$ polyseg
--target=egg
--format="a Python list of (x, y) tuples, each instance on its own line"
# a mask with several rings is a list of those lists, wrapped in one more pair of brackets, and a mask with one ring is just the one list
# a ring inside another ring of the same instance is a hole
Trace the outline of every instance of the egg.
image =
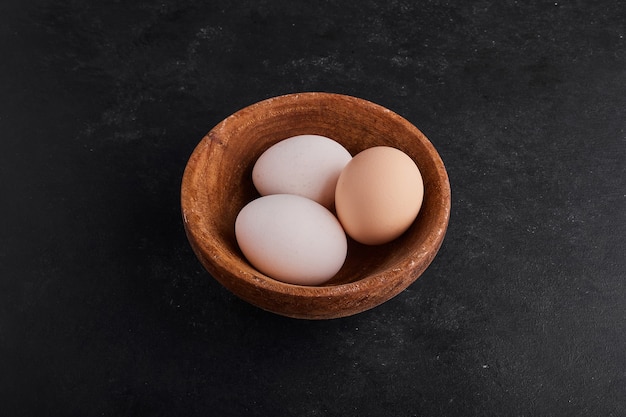
[(292, 137), (282, 140), (267, 149), (257, 160), (252, 171), (252, 180), (257, 190), (262, 196), (274, 194), (296, 194), (313, 200), (328, 208), (332, 208), (334, 201), (336, 184), (341, 171), (351, 159), (351, 154), (339, 143), (325, 136), (307, 134)]
[(345, 233), (336, 217), (327, 209), (318, 203), (301, 196), (288, 194), (274, 194), (255, 199), (243, 207), (236, 218), (235, 225), (235, 236), (238, 244), (245, 257), (256, 269), (272, 278), (288, 283), (300, 285), (319, 285), (333, 277), (342, 267), (347, 255), (347, 239)]
[(342, 171), (336, 186), (335, 206), (338, 218), (347, 234), (358, 242), (369, 245), (373, 245), (386, 243), (398, 237), (409, 228), (417, 216), (422, 204), (424, 193), (422, 176), (416, 164), (407, 154), (396, 148), (385, 146), (374, 146), (355, 155)]

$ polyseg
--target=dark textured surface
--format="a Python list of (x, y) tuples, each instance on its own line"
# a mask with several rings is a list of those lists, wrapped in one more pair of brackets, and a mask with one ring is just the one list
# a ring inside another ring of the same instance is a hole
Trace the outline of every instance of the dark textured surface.
[[(278, 1), (146, 1), (10, 0), (0, 6), (0, 414), (72, 416), (288, 416), (626, 416), (626, 48), (624, 24), (626, 7), (619, 1), (332, 2)], [(317, 322), (289, 320), (251, 307), (229, 294), (203, 271), (186, 241), (180, 219), (179, 186), (186, 160), (201, 137), (225, 116), (260, 99), (296, 91), (328, 91), (358, 96), (388, 107), (414, 123), (431, 139), (447, 166), (452, 188), (452, 219), (442, 250), (426, 273), (402, 294), (377, 309), (345, 319)]]

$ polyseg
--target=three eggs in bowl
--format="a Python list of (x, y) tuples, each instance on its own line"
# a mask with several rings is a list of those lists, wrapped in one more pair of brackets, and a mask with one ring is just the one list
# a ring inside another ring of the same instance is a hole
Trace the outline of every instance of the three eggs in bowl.
[(260, 271), (283, 282), (302, 285), (319, 285), (331, 279), (343, 265), (347, 254), (347, 235), (362, 244), (377, 245), (389, 242), (402, 234), (416, 218), (422, 203), (424, 189), (421, 174), (413, 160), (400, 150), (387, 146), (376, 146), (362, 151), (354, 157), (339, 143), (327, 137), (316, 135), (299, 135), (281, 141), (270, 147), (259, 158), (252, 169), (252, 181), (262, 197), (247, 204), (238, 215), (235, 224), (236, 239), (246, 258)]

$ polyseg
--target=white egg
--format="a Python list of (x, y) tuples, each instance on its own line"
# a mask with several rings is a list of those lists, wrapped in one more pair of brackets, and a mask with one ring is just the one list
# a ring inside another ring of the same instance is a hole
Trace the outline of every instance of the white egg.
[(309, 198), (328, 208), (333, 206), (337, 180), (342, 170), (351, 159), (351, 155), (341, 144), (327, 137), (309, 134), (296, 136), (280, 141), (269, 148), (260, 156), (253, 167), (252, 176), (253, 182), (257, 190), (261, 195), (282, 194), (294, 194)]
[(318, 285), (332, 278), (342, 267), (347, 255), (347, 239), (344, 231), (336, 217), (322, 205), (301, 196), (285, 194), (276, 194), (258, 198), (247, 204), (238, 214), (235, 224), (235, 234), (239, 246), (248, 261), (258, 270), (274, 279), (293, 284), (304, 285)]

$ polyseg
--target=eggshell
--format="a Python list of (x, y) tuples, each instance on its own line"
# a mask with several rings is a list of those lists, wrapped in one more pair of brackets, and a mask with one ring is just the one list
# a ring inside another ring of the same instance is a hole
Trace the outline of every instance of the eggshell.
[(351, 154), (339, 143), (327, 137), (316, 135), (299, 135), (281, 141), (268, 148), (258, 159), (253, 167), (252, 176), (253, 182), (257, 190), (261, 195), (281, 194), (294, 194), (303, 196), (313, 200), (328, 208), (332, 207), (334, 202), (336, 182), (342, 170), (351, 158)]
[(331, 212), (318, 203), (301, 196), (285, 194), (276, 194), (258, 198), (247, 204), (238, 214), (235, 224), (235, 236), (241, 250), (247, 259), (256, 269), (272, 278), (289, 283), (303, 285), (318, 285), (332, 278), (342, 266), (347, 254), (347, 238), (339, 222)]
[(346, 233), (358, 242), (370, 245), (386, 243), (396, 238), (409, 228), (419, 212), (423, 200), (424, 190), (422, 176), (415, 162), (407, 155), (398, 149), (385, 146), (377, 146), (365, 150), (354, 156), (341, 173), (337, 183), (335, 204), (338, 217)]

